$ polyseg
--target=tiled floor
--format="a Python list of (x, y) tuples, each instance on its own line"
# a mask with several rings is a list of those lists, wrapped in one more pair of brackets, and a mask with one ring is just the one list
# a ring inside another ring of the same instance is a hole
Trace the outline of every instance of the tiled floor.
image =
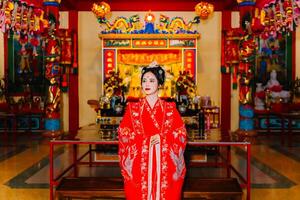
[[(48, 172), (49, 167), (48, 163), (48, 140), (41, 137), (28, 137), (28, 135), (18, 137), (18, 142), (4, 142), (1, 137), (0, 148), (0, 200), (45, 200), (49, 199), (48, 180), (49, 177)], [(252, 146), (251, 174), (252, 186), (251, 199), (258, 200), (296, 200), (300, 199), (300, 158), (299, 153), (300, 147), (300, 143), (295, 142), (293, 147), (283, 147), (278, 144), (276, 137), (271, 140), (267, 138), (259, 138), (257, 143)], [(68, 165), (71, 153), (68, 147), (60, 147), (55, 150), (55, 159), (56, 173)], [(106, 167), (93, 167), (91, 170), (83, 166), (80, 170), (80, 174), (93, 176), (101, 174), (114, 174), (118, 176), (119, 169), (116, 167), (104, 168)], [(241, 149), (235, 148), (232, 153), (233, 159), (233, 165), (242, 171), (245, 171), (245, 152)], [(203, 176), (203, 174), (218, 175), (222, 175), (223, 171), (215, 168), (189, 168), (188, 176)]]

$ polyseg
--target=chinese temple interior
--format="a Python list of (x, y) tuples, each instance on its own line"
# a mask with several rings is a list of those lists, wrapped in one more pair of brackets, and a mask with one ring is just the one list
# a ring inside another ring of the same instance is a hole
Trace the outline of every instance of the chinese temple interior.
[(174, 103), (185, 125), (187, 133), (187, 143), (184, 156), (187, 171), (181, 194), (181, 199), (215, 200), (295, 200), (300, 198), (300, 30), (300, 0), (144, 0), (0, 0), (0, 200), (111, 199), (125, 199), (118, 155), (118, 129), (129, 102), (137, 102), (145, 96), (141, 87), (141, 72), (143, 67), (155, 64), (162, 66), (165, 72), (165, 82), (159, 89), (159, 98)]

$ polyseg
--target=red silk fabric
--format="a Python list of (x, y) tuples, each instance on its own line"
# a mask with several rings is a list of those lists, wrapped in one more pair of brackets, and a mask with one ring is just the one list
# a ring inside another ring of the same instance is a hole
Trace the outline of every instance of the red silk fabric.
[[(119, 135), (119, 154), (121, 171), (124, 181), (126, 199), (131, 200), (172, 200), (181, 199), (181, 190), (186, 170), (183, 155), (186, 144), (186, 130), (183, 122), (178, 112), (174, 103), (166, 102), (160, 99), (156, 103), (152, 109), (146, 99), (142, 99), (138, 102), (129, 103), (118, 131)], [(153, 137), (159, 137), (157, 144), (150, 143)]]

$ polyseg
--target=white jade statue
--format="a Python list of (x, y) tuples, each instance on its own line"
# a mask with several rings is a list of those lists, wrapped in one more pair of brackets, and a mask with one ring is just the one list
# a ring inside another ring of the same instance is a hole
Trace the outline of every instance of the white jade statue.
[(270, 74), (270, 79), (267, 83), (266, 88), (270, 88), (269, 89), (275, 86), (280, 86), (280, 84), (278, 80), (277, 79), (277, 72), (274, 70), (272, 70)]
[[(281, 98), (284, 102), (288, 102), (290, 98), (290, 92), (285, 90), (282, 90), (282, 88), (278, 80), (277, 79), (277, 72), (274, 70), (272, 70), (270, 74), (270, 79), (265, 87), (266, 89), (270, 89), (271, 93), (271, 97), (272, 102), (275, 102), (276, 100)], [(274, 89), (275, 88), (277, 89)]]

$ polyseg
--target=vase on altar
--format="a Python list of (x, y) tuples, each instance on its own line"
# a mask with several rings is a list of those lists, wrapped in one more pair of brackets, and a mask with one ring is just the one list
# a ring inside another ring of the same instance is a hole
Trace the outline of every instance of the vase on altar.
[(255, 110), (263, 110), (265, 109), (265, 105), (264, 101), (265, 97), (265, 93), (263, 88), (262, 83), (258, 83), (255, 85), (257, 85), (256, 89), (255, 96), (254, 100)]

